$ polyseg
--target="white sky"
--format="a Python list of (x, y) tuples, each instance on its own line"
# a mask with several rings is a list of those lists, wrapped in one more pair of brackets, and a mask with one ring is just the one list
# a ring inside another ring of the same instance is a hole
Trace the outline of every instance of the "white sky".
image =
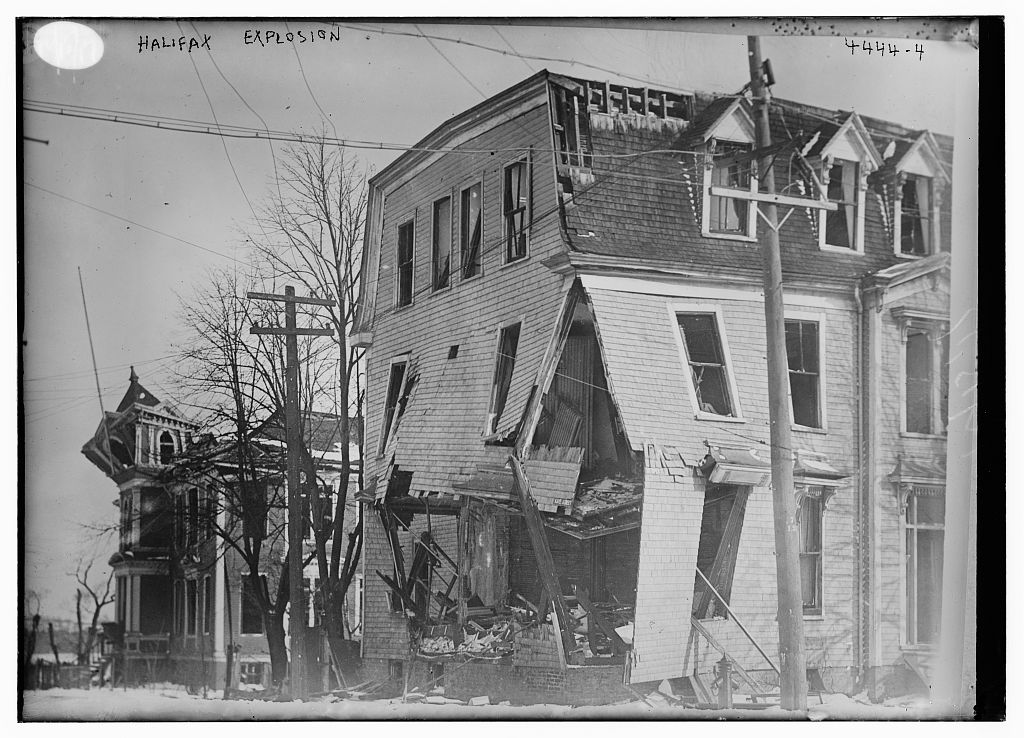
[[(134, 363), (144, 385), (161, 397), (173, 367), (174, 344), (183, 339), (176, 322), (177, 306), (210, 267), (230, 264), (226, 259), (76, 204), (73, 199), (178, 238), (244, 259), (247, 253), (237, 228), (253, 219), (245, 198), (258, 207), (274, 175), (270, 148), (266, 141), (236, 140), (25, 112), (24, 134), (50, 144), (24, 142), (24, 181), (65, 197), (24, 187), (25, 430), (26, 586), (44, 592), (44, 614), (71, 614), (73, 582), (67, 575), (84, 543), (83, 522), (116, 520), (115, 487), (79, 453), (100, 419), (75, 267), (82, 267), (106, 408), (113, 409), (128, 385), (128, 365)], [(60, 72), (36, 56), (27, 37), (22, 55), (24, 98), (259, 128), (262, 124), (240, 97), (274, 129), (337, 133), (344, 138), (413, 144), (440, 122), (543, 68), (595, 80), (617, 77), (581, 66), (523, 59), (512, 54), (573, 59), (656, 81), (650, 86), (732, 93), (747, 82), (746, 37), (688, 33), (686, 22), (671, 30), (621, 30), (608, 26), (589, 28), (419, 24), (423, 32), (509, 50), (508, 55), (435, 40), (450, 63), (424, 39), (376, 33), (381, 24), (356, 24), (372, 30), (342, 29), (341, 41), (297, 45), (305, 82), (293, 46), (243, 45), (244, 29), (284, 29), (284, 22), (196, 22), (197, 35), (210, 34), (212, 52), (138, 51), (139, 37), (192, 35), (192, 27), (164, 21), (87, 21), (105, 41), (105, 56), (92, 69)], [(923, 58), (904, 53), (895, 57), (849, 51), (842, 38), (765, 37), (761, 52), (773, 62), (777, 96), (894, 120), (909, 126), (953, 134), (957, 91), (949, 82), (974, 53), (964, 45), (925, 41)], [(379, 170), (397, 155), (393, 152), (351, 152)], [(289, 24), (293, 31), (325, 27), (311, 20)], [(416, 34), (411, 23), (387, 28)], [(306, 83), (330, 121), (325, 124)], [(212, 64), (213, 60), (236, 90), (235, 94)]]

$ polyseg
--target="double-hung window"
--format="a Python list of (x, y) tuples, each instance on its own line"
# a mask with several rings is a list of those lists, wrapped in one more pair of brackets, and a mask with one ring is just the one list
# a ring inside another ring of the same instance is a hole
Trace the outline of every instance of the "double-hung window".
[(396, 304), (399, 308), (413, 303), (414, 271), (414, 221), (410, 221), (399, 226), (398, 231), (396, 287)]
[(916, 489), (908, 496), (905, 516), (905, 617), (905, 631), (908, 644), (932, 644), (938, 641), (941, 613), (945, 501), (943, 488), (914, 485)]
[(460, 244), (462, 279), (466, 280), (476, 276), (481, 273), (482, 265), (482, 187), (480, 183), (476, 183), (461, 191), (460, 226)]
[[(750, 152), (752, 148), (750, 144), (725, 141), (717, 141), (715, 147), (710, 180), (711, 187), (751, 190), (751, 159), (737, 161), (737, 157)], [(754, 203), (748, 200), (717, 194), (711, 191), (708, 217), (708, 228), (712, 234), (727, 234), (753, 237), (753, 229)]]
[(698, 413), (722, 416), (738, 416), (725, 353), (719, 331), (716, 313), (680, 312), (676, 316), (689, 368)]
[(521, 322), (503, 327), (499, 332), (497, 352), (490, 404), (485, 429), (485, 435), (490, 435), (497, 432), (497, 426), (505, 407), (512, 381), (521, 329)]
[(904, 255), (923, 256), (932, 253), (931, 243), (932, 223), (932, 180), (928, 177), (917, 175), (906, 175), (901, 187), (900, 194), (901, 211), (900, 218), (900, 253)]
[(531, 214), (531, 181), (529, 159), (525, 158), (505, 166), (504, 172), (504, 213), (505, 235), (505, 262), (509, 263), (526, 257), (528, 252), (528, 239)]
[(438, 200), (433, 204), (432, 233), (432, 290), (436, 291), (448, 288), (450, 281), (451, 253), (452, 242), (451, 197), (445, 197)]
[(828, 247), (854, 250), (858, 250), (861, 222), (859, 218), (861, 194), (859, 165), (855, 162), (843, 160), (833, 160), (830, 165), (826, 163), (823, 173), (827, 176), (827, 187), (828, 201), (838, 204), (838, 209), (834, 211), (821, 210), (821, 215), (824, 225), (822, 236), (824, 245)]
[(819, 489), (815, 494), (808, 494), (802, 497), (799, 513), (800, 539), (799, 556), (803, 610), (804, 615), (822, 615), (822, 563), (823, 553), (822, 536), (823, 500)]
[(904, 418), (906, 432), (933, 435), (945, 434), (948, 411), (948, 354), (949, 350), (948, 335), (938, 327), (927, 329), (910, 326), (906, 329), (904, 351), (905, 399)]
[(819, 323), (811, 321), (786, 319), (785, 324), (785, 333), (788, 362), (793, 421), (796, 425), (813, 428), (822, 428), (819, 334)]

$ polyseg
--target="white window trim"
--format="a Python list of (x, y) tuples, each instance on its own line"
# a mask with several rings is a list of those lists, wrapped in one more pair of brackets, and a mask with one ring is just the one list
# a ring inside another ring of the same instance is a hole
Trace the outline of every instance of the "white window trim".
[[(826, 220), (830, 212), (823, 209), (818, 211), (818, 245), (820, 250), (836, 253), (864, 255), (864, 247), (865, 210), (868, 169), (868, 163), (864, 161), (856, 161), (828, 156), (822, 160), (821, 173), (822, 184), (827, 193), (829, 175), (832, 165), (836, 162), (848, 162), (857, 166), (857, 173), (855, 185), (855, 198), (854, 239), (852, 248), (832, 245), (826, 242)], [(833, 211), (834, 216), (841, 211)]]
[[(458, 244), (459, 282), (468, 282), (476, 280), (484, 275), (484, 247), (486, 243), (485, 188), (484, 175), (468, 181), (458, 188), (458, 206), (459, 210), (458, 227)], [(468, 278), (464, 277), (464, 267), (462, 245), (463, 193), (475, 186), (480, 186), (480, 222), (481, 226), (480, 245), (480, 268), (476, 275)]]
[[(939, 643), (932, 643), (910, 642), (908, 628), (909, 613), (907, 609), (908, 591), (907, 567), (909, 555), (906, 544), (907, 520), (911, 497), (916, 495), (915, 484), (898, 482), (912, 488), (904, 497), (905, 503), (897, 507), (899, 522), (899, 574), (900, 604), (899, 631), (899, 648), (904, 651), (924, 651), (928, 652), (937, 650)], [(941, 525), (931, 524), (915, 524), (915, 528), (920, 529), (943, 530), (945, 536), (945, 523)], [(942, 487), (945, 495), (945, 485), (943, 481), (928, 482), (928, 486)], [(896, 495), (898, 501), (901, 496)]]
[[(500, 267), (507, 267), (519, 264), (526, 261), (530, 258), (532, 250), (534, 194), (533, 172), (532, 151), (524, 155), (507, 160), (501, 167), (501, 200), (500, 204), (501, 212), (501, 248)], [(523, 256), (514, 260), (508, 260), (508, 237), (505, 207), (507, 190), (506, 183), (506, 173), (508, 168), (518, 163), (525, 163), (528, 186), (528, 201), (524, 228), (526, 232), (526, 248)]]
[(902, 181), (901, 172), (897, 172), (894, 188), (893, 227), (894, 240), (893, 247), (895, 255), (901, 259), (914, 260), (924, 258), (940, 252), (939, 246), (941, 229), (939, 218), (940, 211), (941, 189), (939, 180), (932, 176), (917, 173), (907, 172), (912, 176), (928, 180), (929, 184), (929, 241), (928, 252), (922, 255), (905, 253), (901, 251), (902, 231)]
[[(430, 257), (430, 295), (442, 293), (452, 289), (454, 285), (452, 266), (454, 262), (454, 255), (455, 243), (452, 237), (454, 217), (454, 209), (453, 205), (454, 199), (453, 192), (449, 193), (433, 200), (431, 204)], [(435, 288), (434, 281), (436, 266), (434, 262), (435, 254), (435, 246), (434, 241), (436, 230), (436, 204), (446, 199), (449, 203), (449, 216), (448, 221), (449, 239), (449, 272), (447, 285), (440, 288)]]
[[(405, 309), (414, 305), (416, 301), (416, 250), (417, 237), (416, 230), (418, 218), (418, 211), (414, 209), (412, 217), (398, 223), (395, 230), (396, 236), (394, 251), (395, 276), (393, 282), (393, 310), (397, 311)], [(404, 305), (399, 304), (400, 294), (400, 234), (403, 227), (410, 224), (412, 228), (413, 241), (412, 252), (412, 262), (410, 291), (411, 299), (409, 303)]]
[[(742, 409), (723, 318), (721, 306), (713, 304), (686, 302), (671, 302), (667, 306), (670, 327), (675, 337), (679, 357), (681, 361), (685, 384), (691, 403), (695, 419), (742, 423), (746, 422)], [(691, 375), (691, 370), (685, 344), (677, 316), (681, 313), (701, 313), (714, 315), (727, 376), (727, 382), (734, 415), (730, 416), (713, 414), (700, 409)]]
[(819, 380), (818, 399), (820, 427), (797, 425), (794, 418), (791, 387), (788, 381), (788, 365), (787, 368), (787, 383), (791, 428), (798, 431), (827, 434), (828, 430), (827, 357), (826, 343), (827, 339), (827, 320), (825, 312), (811, 312), (784, 308), (784, 320), (794, 320), (817, 323), (818, 327)]
[[(818, 484), (808, 480), (796, 479), (794, 485), (796, 492), (796, 507), (798, 514), (802, 514), (803, 499), (812, 496), (821, 498), (821, 511), (819, 524), (820, 528), (819, 533), (821, 542), (820, 561), (820, 586), (819, 590), (820, 602), (819, 613), (803, 613), (803, 621), (823, 621), (825, 617), (825, 608), (826, 596), (825, 587), (828, 580), (826, 572), (826, 515), (828, 511), (828, 504), (836, 490), (829, 486)], [(810, 495), (811, 488), (815, 488), (821, 491), (816, 495)]]
[[(493, 357), (489, 397), (487, 405), (483, 433), (485, 440), (494, 437), (497, 433), (497, 429), (491, 429), (497, 419), (492, 419), (492, 411), (495, 395), (499, 353), (500, 349), (501, 334), (504, 329), (519, 324), (520, 330), (515, 360), (518, 364), (520, 357), (520, 349), (526, 326), (526, 313), (515, 318), (501, 323), (494, 331), (493, 346)], [(515, 377), (515, 366), (513, 366), (513, 373), (510, 379), (510, 390)]]
[(920, 433), (907, 430), (906, 385), (907, 377), (906, 354), (909, 331), (926, 332), (930, 336), (933, 378), (932, 387), (932, 428), (942, 427), (941, 408), (941, 355), (942, 351), (941, 340), (942, 334), (948, 330), (948, 322), (937, 316), (933, 319), (905, 317), (900, 319), (899, 380), (899, 403), (900, 433), (901, 437), (929, 439), (946, 439), (947, 433)]
[[(408, 378), (408, 370), (411, 357), (411, 351), (392, 357), (389, 362), (384, 388), (382, 421), (380, 427), (376, 458), (382, 457), (394, 428), (394, 421), (393, 417), (390, 424), (386, 422), (387, 404), (388, 391), (390, 387), (390, 378), (395, 364), (402, 363), (406, 365), (399, 388), (398, 395), (399, 401), (402, 397)], [(393, 412), (397, 412), (397, 406)]]
[[(713, 157), (706, 154), (703, 168), (702, 209), (701, 220), (702, 236), (710, 238), (748, 242), (757, 242), (757, 215), (759, 208), (757, 201), (748, 200), (747, 226), (745, 234), (724, 233), (711, 230), (710, 225), (710, 209), (712, 178), (714, 163)], [(759, 185), (752, 168), (749, 189), (751, 193), (757, 193)], [(722, 139), (723, 143), (746, 144), (749, 142)], [(706, 146), (710, 149), (710, 143)]]

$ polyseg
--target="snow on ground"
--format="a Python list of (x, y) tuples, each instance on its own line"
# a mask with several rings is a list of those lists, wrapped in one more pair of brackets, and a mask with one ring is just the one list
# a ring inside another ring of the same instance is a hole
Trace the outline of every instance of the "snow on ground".
[(224, 701), (213, 691), (205, 699), (200, 695), (191, 695), (179, 688), (165, 686), (154, 688), (27, 691), (24, 696), (24, 721), (180, 720), (201, 721), (393, 719), (491, 720), (512, 719), (631, 719), (655, 718), (680, 720), (736, 718), (747, 720), (807, 719), (812, 720), (866, 720), (933, 719), (937, 716), (929, 711), (927, 700), (903, 698), (872, 705), (863, 696), (825, 695), (825, 703), (820, 705), (813, 696), (806, 717), (787, 713), (777, 706), (761, 710), (703, 710), (670, 706), (654, 694), (649, 705), (639, 701), (594, 707), (574, 707), (554, 705), (510, 706), (496, 705), (470, 706), (452, 701), (446, 704), (405, 703), (400, 699), (361, 701), (329, 698), (303, 702)]

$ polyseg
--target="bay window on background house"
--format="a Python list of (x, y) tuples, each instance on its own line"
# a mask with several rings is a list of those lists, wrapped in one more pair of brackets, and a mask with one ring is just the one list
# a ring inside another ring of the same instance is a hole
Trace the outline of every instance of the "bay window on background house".
[(789, 372), (791, 402), (793, 422), (800, 426), (818, 428), (822, 426), (821, 418), (820, 363), (818, 322), (786, 319), (785, 324), (785, 333)]
[(938, 326), (927, 328), (908, 327), (905, 332), (904, 363), (905, 386), (904, 431), (910, 433), (937, 435), (945, 433), (948, 411), (948, 360), (949, 346), (948, 337), (942, 327)]
[(906, 565), (905, 574), (906, 614), (905, 631), (908, 644), (937, 644), (940, 626), (944, 533), (944, 489), (940, 487), (930, 487), (915, 485), (913, 492), (908, 496), (905, 517), (905, 553)]
[(444, 197), (434, 202), (432, 212), (432, 290), (436, 291), (448, 288), (450, 281), (451, 251), (452, 242), (451, 197)]
[(396, 285), (396, 306), (401, 307), (412, 304), (414, 293), (414, 221), (410, 221), (399, 226), (398, 231)]
[(484, 435), (490, 435), (496, 432), (498, 422), (504, 409), (510, 387), (515, 365), (516, 356), (520, 334), (521, 323), (515, 324), (503, 327), (499, 332), (498, 343), (491, 397)]
[(522, 159), (506, 166), (504, 170), (504, 195), (505, 251), (505, 262), (509, 263), (526, 257), (528, 248), (528, 234), (531, 215), (531, 181), (529, 159)]
[(469, 279), (479, 274), (481, 269), (482, 209), (482, 188), (480, 183), (476, 183), (461, 191), (460, 224), (460, 244), (462, 279)]
[(677, 313), (676, 316), (691, 377), (698, 412), (724, 416), (737, 416), (725, 353), (719, 333), (716, 313)]

